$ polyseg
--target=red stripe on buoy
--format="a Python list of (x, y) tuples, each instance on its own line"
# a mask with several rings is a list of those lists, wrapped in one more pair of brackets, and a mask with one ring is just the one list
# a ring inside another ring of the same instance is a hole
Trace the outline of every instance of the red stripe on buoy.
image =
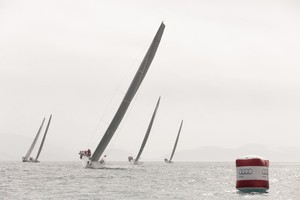
[(253, 158), (249, 159), (237, 159), (236, 162), (236, 167), (247, 166), (264, 166), (268, 167), (269, 166), (269, 162), (268, 160), (264, 160), (257, 158)]
[(255, 188), (264, 188), (269, 189), (269, 183), (268, 181), (260, 180), (241, 180), (236, 182), (236, 187), (237, 189), (246, 188), (252, 187)]

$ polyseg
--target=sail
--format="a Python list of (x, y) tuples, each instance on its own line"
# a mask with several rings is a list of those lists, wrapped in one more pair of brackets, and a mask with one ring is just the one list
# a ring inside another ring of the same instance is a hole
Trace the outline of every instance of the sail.
[(182, 126), (183, 122), (183, 121), (182, 119), (181, 123), (178, 133), (175, 143), (173, 149), (171, 156), (169, 160), (170, 163), (172, 159), (176, 149), (178, 141)]
[(134, 96), (142, 82), (147, 72), (154, 57), (160, 42), (165, 26), (162, 22), (148, 50), (134, 77), (121, 103), (115, 115), (101, 140), (93, 154), (91, 160), (94, 161), (99, 161), (100, 158), (107, 146), (113, 136), (125, 114)]
[(138, 160), (140, 157), (143, 151), (145, 145), (148, 139), (152, 126), (152, 125), (154, 121), (155, 117), (160, 101), (160, 96), (157, 103), (153, 114), (149, 125), (145, 135), (141, 146), (137, 156), (135, 159), (135, 161), (139, 161)]
[(42, 140), (38, 151), (37, 155), (35, 159), (35, 161), (37, 161), (41, 151), (43, 147), (44, 142), (48, 131), (52, 116), (51, 114), (50, 117), (51, 118), (49, 118), (47, 126)]
[(39, 136), (45, 120), (45, 118), (44, 118), (40, 127), (31, 145), (25, 157), (24, 156), (24, 160), (28, 160), (29, 157), (32, 152), (33, 149), (37, 141)]

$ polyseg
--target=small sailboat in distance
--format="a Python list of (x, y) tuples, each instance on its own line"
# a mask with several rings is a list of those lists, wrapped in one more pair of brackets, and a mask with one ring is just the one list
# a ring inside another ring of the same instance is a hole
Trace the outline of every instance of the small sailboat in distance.
[(22, 161), (25, 162), (32, 162), (33, 158), (31, 157), (30, 156), (31, 152), (32, 154), (32, 150), (33, 150), (36, 143), (40, 134), (42, 128), (45, 120), (45, 118), (44, 118), (40, 127), (30, 147), (28, 150), (27, 154), (23, 157), (22, 156)]
[(165, 26), (163, 22), (162, 22), (148, 50), (134, 77), (120, 105), (116, 113), (108, 127), (106, 131), (98, 145), (93, 154), (91, 155), (90, 151), (80, 151), (79, 153), (82, 164), (84, 168), (94, 168), (92, 169), (101, 168), (105, 168), (105, 162), (101, 162), (100, 158), (104, 152), (107, 146), (115, 133), (125, 114), (131, 102), (142, 82), (149, 68), (158, 48), (161, 39), (164, 31)]
[(145, 135), (139, 151), (137, 156), (134, 160), (132, 156), (129, 156), (128, 158), (129, 162), (134, 165), (139, 165), (143, 163), (139, 162), (139, 159), (142, 153), (148, 139), (149, 135), (151, 131), (152, 126), (156, 115), (157, 110), (159, 106), (160, 100), (160, 96), (159, 98), (156, 105), (155, 109), (149, 124), (148, 127), (148, 128)]
[(25, 157), (22, 157), (22, 161), (25, 162), (39, 162), (38, 159), (39, 156), (43, 147), (46, 136), (49, 128), (52, 116), (51, 114), (50, 117), (48, 121), (48, 122), (44, 135), (39, 148), (36, 158), (34, 159), (31, 157), (30, 156), (31, 153), (34, 148), (35, 145), (37, 141), (43, 126), (45, 119), (46, 118), (44, 118), (40, 127), (37, 134), (36, 135)]
[(181, 130), (183, 124), (183, 120), (182, 119), (180, 126), (177, 136), (173, 149), (172, 153), (169, 160), (166, 158), (163, 160), (167, 163), (172, 163), (172, 159), (174, 155), (177, 145)]

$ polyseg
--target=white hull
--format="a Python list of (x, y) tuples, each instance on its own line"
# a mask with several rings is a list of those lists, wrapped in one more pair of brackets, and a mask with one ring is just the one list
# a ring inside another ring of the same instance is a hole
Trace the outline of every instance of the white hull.
[(103, 163), (92, 161), (88, 158), (90, 157), (84, 156), (83, 155), (81, 159), (82, 163), (82, 164), (84, 168), (97, 169), (106, 168), (106, 164), (104, 163)]

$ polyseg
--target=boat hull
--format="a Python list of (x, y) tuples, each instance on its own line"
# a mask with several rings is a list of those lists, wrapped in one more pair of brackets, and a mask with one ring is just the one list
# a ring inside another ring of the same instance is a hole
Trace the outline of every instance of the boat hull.
[(25, 157), (22, 157), (22, 162), (27, 162), (36, 163), (40, 161), (34, 159), (30, 157), (30, 159), (25, 159)]
[(82, 165), (84, 168), (95, 169), (101, 169), (106, 168), (106, 164), (105, 163), (101, 163), (97, 161), (98, 162), (92, 161), (91, 161), (89, 157), (85, 156), (82, 156), (81, 160), (82, 164)]

